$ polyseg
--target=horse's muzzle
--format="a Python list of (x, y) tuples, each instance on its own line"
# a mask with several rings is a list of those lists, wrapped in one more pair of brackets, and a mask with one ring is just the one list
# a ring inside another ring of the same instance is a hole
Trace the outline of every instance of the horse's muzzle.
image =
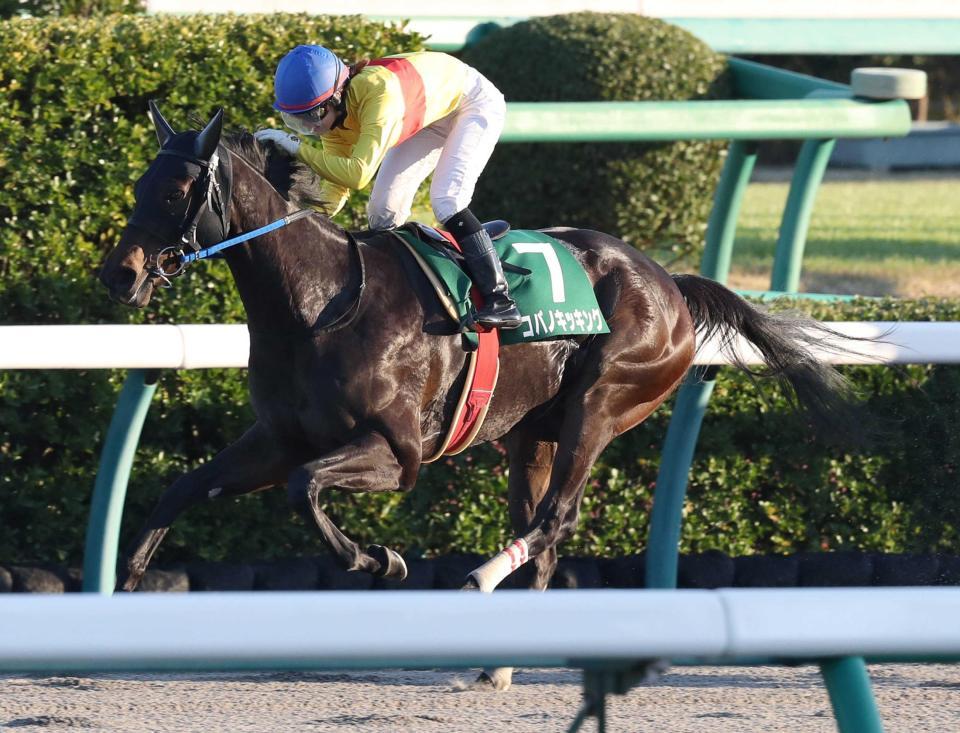
[(101, 271), (99, 278), (102, 284), (107, 288), (111, 299), (120, 304), (137, 308), (144, 307), (149, 301), (152, 294), (153, 286), (145, 272), (137, 272), (131, 268), (121, 267), (108, 274), (105, 269)]

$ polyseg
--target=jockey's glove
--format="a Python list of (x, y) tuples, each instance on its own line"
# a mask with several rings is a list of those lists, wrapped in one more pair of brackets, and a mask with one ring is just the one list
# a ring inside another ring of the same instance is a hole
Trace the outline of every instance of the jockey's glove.
[(296, 157), (300, 146), (300, 140), (298, 136), (278, 129), (263, 129), (255, 132), (254, 137), (262, 144), (271, 144), (286, 154), (292, 157)]

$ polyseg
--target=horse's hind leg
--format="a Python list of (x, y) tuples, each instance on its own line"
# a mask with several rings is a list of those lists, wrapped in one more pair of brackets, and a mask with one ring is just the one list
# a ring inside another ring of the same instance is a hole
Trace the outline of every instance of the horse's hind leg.
[[(508, 436), (507, 441), (510, 473), (508, 489), (511, 526), (516, 536), (522, 536), (530, 531), (538, 506), (548, 490), (558, 443), (538, 439), (525, 430)], [(557, 560), (556, 550), (551, 552), (544, 552), (536, 556), (531, 564), (524, 566), (521, 570), (525, 577), (518, 578), (518, 585), (533, 590), (546, 590), (556, 568)]]
[(555, 567), (555, 547), (575, 530), (583, 490), (594, 462), (613, 436), (612, 421), (584, 409), (578, 405), (576, 410), (568, 410), (564, 418), (547, 487), (539, 501), (524, 508), (534, 513), (514, 542), (489, 561), (472, 572), (470, 576), (481, 591), (492, 591), (501, 581), (529, 561), (549, 552), (547, 560), (536, 560), (537, 576), (543, 575), (542, 584), (546, 585)]
[(220, 497), (241, 495), (282, 482), (294, 461), (273, 442), (258, 423), (249, 429), (240, 439), (223, 450), (208, 463), (180, 477), (165, 490), (134, 543), (128, 556), (127, 575), (122, 584), (122, 590), (131, 591), (139, 584), (152, 558), (176, 517), (189, 507), (202, 501)]
[(661, 404), (680, 381), (692, 358), (692, 344), (680, 339), (676, 348), (664, 349), (660, 346), (665, 339), (656, 339), (653, 347), (643, 347), (644, 341), (634, 334), (628, 333), (619, 337), (619, 343), (607, 341), (604, 348), (597, 351), (583, 373), (602, 375), (598, 381), (590, 383), (585, 376), (579, 388), (574, 388), (562, 403), (563, 417), (558, 435), (557, 450), (547, 491), (539, 503), (528, 530), (503, 551), (471, 574), (480, 590), (491, 590), (508, 575), (528, 560), (550, 550), (573, 534), (578, 523), (580, 501), (593, 464), (613, 437), (641, 422)]
[[(557, 443), (538, 439), (531, 431), (523, 428), (517, 428), (506, 437), (509, 459), (509, 508), (511, 523), (515, 536), (522, 536), (529, 531), (538, 506), (548, 488), (557, 447)], [(518, 586), (541, 591), (547, 588), (557, 566), (557, 547), (551, 547), (533, 558), (531, 562), (519, 569)], [(481, 685), (489, 685), (498, 690), (506, 690), (512, 683), (513, 667), (485, 668), (477, 681)], [(477, 587), (471, 577), (468, 583), (472, 588)]]
[(370, 433), (292, 471), (288, 481), (288, 496), (293, 507), (318, 526), (323, 540), (343, 567), (348, 570), (361, 570), (381, 576), (403, 580), (407, 573), (405, 562), (394, 550), (378, 545), (371, 545), (364, 552), (356, 542), (345, 536), (320, 507), (320, 495), (325, 490), (331, 488), (362, 492), (373, 491), (391, 491), (401, 488), (401, 477), (404, 471), (388, 441), (379, 433)]

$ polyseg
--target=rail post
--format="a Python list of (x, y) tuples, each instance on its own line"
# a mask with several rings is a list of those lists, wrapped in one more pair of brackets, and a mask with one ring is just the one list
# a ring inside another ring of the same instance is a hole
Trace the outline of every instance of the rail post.
[(120, 530), (127, 485), (143, 424), (154, 392), (159, 374), (157, 370), (131, 370), (126, 379), (109, 427), (101, 458), (93, 492), (85, 546), (82, 591), (112, 595), (116, 582), (116, 567)]

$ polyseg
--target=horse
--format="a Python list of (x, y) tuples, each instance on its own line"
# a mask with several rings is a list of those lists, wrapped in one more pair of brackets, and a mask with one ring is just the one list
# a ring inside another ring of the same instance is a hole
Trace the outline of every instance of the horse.
[[(317, 213), (223, 252), (246, 311), (250, 339), (249, 393), (256, 420), (243, 435), (205, 464), (179, 477), (165, 490), (133, 544), (121, 589), (134, 590), (175, 518), (190, 506), (285, 484), (289, 503), (319, 530), (320, 539), (344, 568), (399, 580), (407, 576), (403, 558), (391, 548), (374, 544), (364, 548), (340, 530), (321, 508), (321, 499), (330, 488), (350, 492), (410, 491), (414, 486), (422, 460), (439, 446), (464, 383), (467, 357), (462, 337), (427, 286), (426, 277), (410, 265), (411, 257), (389, 232), (349, 232)], [(516, 541), (464, 579), (463, 589), (489, 591), (515, 570), (519, 587), (546, 590), (557, 564), (557, 546), (574, 532), (591, 467), (612, 439), (642, 422), (671, 395), (691, 368), (698, 342), (715, 335), (727, 341), (740, 334), (757, 348), (767, 367), (757, 373), (792, 384), (799, 404), (843, 434), (846, 408), (853, 405), (836, 370), (810, 356), (810, 346), (821, 339), (816, 322), (793, 314), (773, 314), (751, 305), (723, 285), (697, 275), (670, 274), (643, 253), (612, 235), (586, 229), (555, 227), (540, 230), (557, 239), (583, 265), (610, 332), (503, 346), (498, 384), (475, 444), (501, 440), (509, 458), (509, 518)], [(98, 277), (116, 302), (139, 309), (148, 305), (157, 286), (170, 285), (184, 251), (252, 231), (310, 201), (315, 180), (301, 164), (266, 148), (244, 131), (224, 135), (222, 108), (198, 130), (176, 131), (150, 102), (160, 150), (135, 186), (135, 207), (115, 247), (106, 257)], [(509, 685), (509, 670), (483, 674), (498, 689)]]

